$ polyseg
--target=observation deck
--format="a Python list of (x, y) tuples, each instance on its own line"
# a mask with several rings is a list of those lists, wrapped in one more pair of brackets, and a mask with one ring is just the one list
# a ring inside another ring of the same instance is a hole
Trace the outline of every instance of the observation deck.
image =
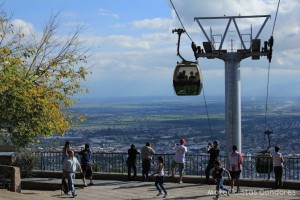
[[(94, 165), (98, 167), (93, 176), (94, 186), (83, 187), (79, 174), (76, 175), (75, 187), (78, 195), (75, 199), (155, 199), (157, 192), (154, 183), (155, 177), (150, 177), (150, 180), (143, 182), (141, 175), (141, 161), (139, 156), (137, 159), (137, 164), (138, 172), (136, 181), (128, 181), (126, 161), (127, 157), (127, 153), (94, 153)], [(248, 200), (257, 199), (276, 199), (291, 200), (300, 199), (300, 182), (299, 180), (300, 158), (296, 157), (286, 158), (285, 170), (283, 180), (284, 185), (282, 189), (271, 189), (274, 185), (273, 173), (265, 174), (259, 174), (255, 171), (254, 156), (244, 156), (245, 161), (244, 164), (243, 176), (241, 179), (241, 192), (228, 196), (225, 193), (220, 197), (226, 199)], [(70, 198), (73, 196), (61, 194), (60, 188), (62, 172), (61, 171), (61, 152), (37, 152), (36, 154), (38, 161), (36, 165), (33, 178), (22, 179), (21, 184), (22, 189), (21, 193), (11, 192), (4, 189), (0, 189), (0, 199), (28, 199), (32, 200), (39, 199), (55, 199)], [(168, 193), (167, 199), (196, 199), (211, 200), (215, 195), (215, 185), (204, 184), (205, 177), (204, 172), (208, 157), (207, 155), (201, 155), (187, 154), (187, 159), (185, 173), (183, 179), (183, 184), (178, 184), (178, 175), (174, 178), (170, 177), (170, 168), (169, 164), (174, 156), (173, 154), (163, 154), (166, 162), (165, 170), (166, 176), (164, 185)], [(156, 162), (156, 154), (151, 164), (151, 173), (155, 170)], [(226, 167), (226, 157), (221, 155), (220, 159), (223, 166)], [(225, 179), (225, 187), (229, 188), (227, 179)]]

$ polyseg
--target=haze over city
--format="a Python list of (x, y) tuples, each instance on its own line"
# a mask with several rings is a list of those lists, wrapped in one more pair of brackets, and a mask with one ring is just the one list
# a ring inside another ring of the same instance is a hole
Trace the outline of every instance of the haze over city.
[[(83, 46), (90, 49), (90, 57), (88, 63), (91, 68), (92, 74), (87, 77), (87, 85), (90, 90), (89, 94), (85, 94), (79, 97), (84, 98), (127, 96), (175, 96), (172, 86), (172, 77), (174, 68), (180, 59), (176, 54), (177, 34), (172, 34), (172, 29), (182, 27), (169, 0), (145, 0), (139, 1), (129, 0), (125, 1), (117, 0), (106, 1), (100, 0), (81, 1), (77, 0), (46, 0), (42, 1), (30, 0), (25, 1), (9, 0), (4, 2), (4, 7), (11, 12), (15, 26), (25, 28), (27, 32), (38, 33), (42, 32), (43, 25), (51, 15), (59, 13), (60, 29), (58, 36), (64, 37), (79, 24), (85, 26), (80, 35)], [(270, 70), (270, 80), (269, 91), (270, 99), (277, 96), (299, 96), (300, 74), (299, 66), (300, 60), (299, 54), (300, 48), (298, 44), (300, 40), (299, 8), (300, 4), (298, 0), (281, 1), (273, 34), (274, 38), (273, 57)], [(250, 1), (234, 0), (218, 0), (214, 1), (206, 0), (172, 0), (174, 5), (186, 30), (196, 44), (201, 45), (206, 39), (198, 24), (194, 21), (194, 17), (271, 15), (259, 38), (263, 41), (268, 40), (272, 33), (278, 0), (254, 0)], [(266, 96), (268, 69), (268, 59), (262, 56), (260, 60), (253, 60), (249, 58), (241, 62), (241, 72), (242, 96)], [(216, 59), (199, 58), (199, 62), (202, 74), (206, 96), (224, 95), (224, 62)], [(255, 36), (263, 21), (250, 19), (237, 21), (242, 34), (250, 34), (251, 24)], [(210, 26), (214, 34), (223, 34), (227, 21), (204, 21), (204, 28), (209, 31)], [(187, 35), (182, 35), (182, 41), (181, 52), (187, 60), (196, 60), (190, 47), (191, 41)], [(224, 48), (230, 48), (229, 39), (224, 44)]]

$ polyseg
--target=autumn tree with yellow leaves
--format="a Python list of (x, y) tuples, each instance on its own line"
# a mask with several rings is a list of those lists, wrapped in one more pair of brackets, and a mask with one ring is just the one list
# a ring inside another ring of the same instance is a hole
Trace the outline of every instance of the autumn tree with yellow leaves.
[(59, 28), (57, 23), (59, 14), (51, 16), (47, 22), (41, 34), (36, 33), (26, 33), (21, 29), (16, 28), (4, 9), (2, 7), (0, 15), (0, 134), (3, 142), (25, 147), (29, 143), (38, 141), (39, 137), (57, 135), (62, 135), (69, 129), (72, 124), (81, 119), (80, 116), (73, 116), (69, 109), (75, 102), (73, 96), (88, 91), (84, 86), (84, 82), (88, 73), (87, 62), (87, 52), (79, 41), (80, 26), (77, 26), (73, 33), (64, 37), (58, 37), (56, 34)]

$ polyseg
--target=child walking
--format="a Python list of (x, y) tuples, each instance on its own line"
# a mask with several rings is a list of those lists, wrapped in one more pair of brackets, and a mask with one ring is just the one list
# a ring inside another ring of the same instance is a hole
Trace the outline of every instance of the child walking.
[(157, 162), (158, 167), (156, 172), (150, 175), (152, 176), (157, 175), (156, 177), (155, 184), (156, 187), (159, 192), (156, 196), (158, 196), (162, 195), (162, 190), (164, 193), (163, 199), (167, 197), (167, 193), (163, 185), (164, 179), (164, 160), (162, 156), (159, 156), (158, 159), (158, 164)]
[(221, 189), (227, 192), (227, 196), (229, 196), (229, 191), (228, 189), (224, 187), (223, 182), (224, 184), (224, 179), (225, 173), (227, 174), (229, 179), (231, 179), (230, 173), (224, 168), (223, 168), (218, 160), (217, 159), (214, 163), (214, 170), (213, 177), (216, 182), (216, 197), (213, 199), (218, 200), (219, 200), (220, 194), (220, 189)]

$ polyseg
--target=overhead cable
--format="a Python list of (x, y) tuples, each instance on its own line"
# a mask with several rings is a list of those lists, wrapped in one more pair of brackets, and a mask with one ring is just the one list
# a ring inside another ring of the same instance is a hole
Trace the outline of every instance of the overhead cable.
[(275, 26), (275, 24), (277, 19), (278, 9), (279, 11), (280, 0), (278, 0), (277, 10), (276, 13), (274, 22), (272, 32), (271, 36), (272, 34), (272, 37), (274, 32)]
[(179, 20), (183, 28), (186, 32), (187, 36), (189, 37), (191, 41), (193, 41), (191, 37), (190, 37), (183, 24), (177, 11), (172, 1), (173, 0), (170, 0), (170, 1), (175, 12), (177, 16), (177, 17)]

